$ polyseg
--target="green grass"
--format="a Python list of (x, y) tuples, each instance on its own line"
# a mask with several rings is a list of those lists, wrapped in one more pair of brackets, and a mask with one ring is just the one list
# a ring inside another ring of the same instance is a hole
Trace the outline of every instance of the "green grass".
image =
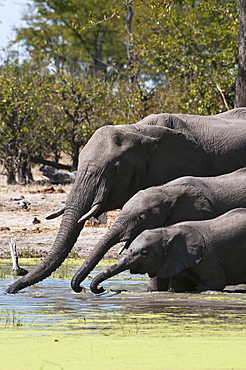
[(0, 327), (4, 327), (7, 328), (11, 327), (11, 328), (15, 327), (19, 327), (23, 326), (24, 318), (20, 313), (14, 310), (12, 311), (5, 310), (1, 310), (0, 313), (0, 323), (1, 323)]

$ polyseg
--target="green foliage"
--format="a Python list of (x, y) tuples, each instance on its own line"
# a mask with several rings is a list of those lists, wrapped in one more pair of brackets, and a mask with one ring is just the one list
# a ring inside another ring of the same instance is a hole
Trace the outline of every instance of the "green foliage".
[(104, 76), (99, 75), (96, 77), (89, 76), (85, 79), (70, 74), (66, 72), (62, 72), (56, 75), (56, 82), (54, 86), (54, 94), (56, 98), (56, 105), (53, 112), (54, 116), (58, 115), (62, 115), (62, 129), (65, 140), (62, 146), (63, 151), (69, 154), (73, 162), (73, 168), (77, 169), (78, 155), (79, 151), (86, 143), (97, 128), (105, 124), (111, 124), (112, 106), (111, 108), (112, 86), (113, 82), (109, 79), (105, 80)]
[(40, 96), (39, 87), (41, 75), (36, 66), (31, 63), (23, 63), (21, 67), (16, 59), (8, 59), (2, 67), (0, 75), (0, 120), (1, 124), (0, 129), (0, 159), (4, 164), (7, 171), (11, 178), (9, 182), (15, 182), (15, 175), (16, 171), (20, 175), (21, 165), (28, 160), (33, 151), (37, 150), (40, 143), (36, 138), (37, 132), (35, 123), (39, 115), (39, 111), (42, 109), (39, 104)]
[(113, 60), (117, 64), (122, 64), (126, 61), (125, 47), (122, 41), (122, 31), (124, 31), (124, 19), (119, 15), (112, 17), (111, 22), (96, 22), (98, 19), (103, 20), (115, 14), (115, 8), (121, 7), (124, 2), (101, 0), (91, 0), (83, 1), (83, 5), (80, 0), (64, 0), (60, 1), (54, 0), (49, 1), (41, 0), (33, 0), (33, 5), (29, 7), (29, 11), (25, 14), (24, 19), (28, 25), (18, 30), (17, 41), (21, 41), (25, 43), (27, 50), (31, 53), (33, 57), (42, 59), (47, 57), (53, 61), (54, 65), (58, 71), (65, 68), (77, 73), (79, 71), (88, 73), (89, 70), (92, 74), (101, 70), (105, 70), (107, 64)]
[(4, 165), (5, 170), (8, 177), (7, 183), (16, 183), (16, 173), (19, 182), (24, 183), (32, 180), (30, 165), (31, 156), (48, 156), (53, 155), (56, 160), (58, 160), (63, 146), (64, 132), (61, 123), (61, 116), (54, 109), (57, 105), (57, 98), (52, 87), (55, 85), (55, 77), (50, 72), (46, 64), (38, 64), (31, 61), (25, 61), (20, 64), (18, 60), (9, 58), (5, 61), (0, 71), (0, 82), (1, 86), (0, 93), (0, 160)]
[[(134, 94), (134, 99), (146, 89), (149, 102), (149, 92), (146, 86), (152, 85), (151, 96), (155, 96), (160, 110), (177, 111), (201, 114), (212, 114), (234, 107), (234, 86), (237, 70), (239, 19), (239, 5), (237, 0), (230, 1), (218, 0), (177, 0), (162, 2), (156, 0), (138, 1), (130, 1), (134, 12), (131, 28), (126, 31), (126, 20), (127, 10), (125, 1), (85, 1), (82, 6), (78, 0), (48, 1), (33, 0), (33, 12), (25, 16), (29, 26), (18, 31), (18, 39), (24, 42), (35, 58), (43, 58), (47, 56), (53, 60), (57, 70), (65, 68), (86, 78), (102, 69), (108, 76), (108, 67), (118, 75), (119, 82), (116, 88), (123, 93), (124, 88)], [(127, 110), (123, 116), (115, 117), (114, 121), (118, 122), (124, 117), (140, 117), (150, 111), (142, 107), (142, 96), (138, 102), (140, 112), (136, 115), (136, 107), (134, 103), (128, 105), (124, 98), (122, 108), (117, 111)], [(127, 42), (129, 42), (131, 63), (134, 71), (134, 87), (124, 77), (130, 72), (125, 69), (129, 62), (129, 55), (127, 56)], [(149, 81), (147, 85), (139, 84), (144, 79)], [(128, 108), (134, 104), (134, 113)], [(155, 108), (155, 104), (152, 99), (151, 107)]]
[(140, 45), (142, 57), (156, 76), (163, 75), (165, 79), (165, 87), (175, 102), (174, 109), (184, 112), (203, 114), (212, 114), (233, 107), (234, 99), (234, 83), (237, 71), (238, 39), (239, 22), (238, 15), (238, 1), (210, 0), (189, 0), (162, 2), (153, 0), (149, 2), (149, 8), (148, 17), (143, 19), (145, 26), (142, 31), (142, 45)]

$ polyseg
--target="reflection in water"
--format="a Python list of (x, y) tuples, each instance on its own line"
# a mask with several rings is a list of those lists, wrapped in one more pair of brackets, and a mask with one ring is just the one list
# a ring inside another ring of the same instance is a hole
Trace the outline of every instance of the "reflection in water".
[[(0, 292), (1, 296), (0, 307), (0, 322), (2, 327), (9, 325), (10, 321), (19, 320), (21, 325), (36, 328), (79, 329), (89, 330), (93, 329), (113, 331), (116, 327), (124, 333), (127, 331), (142, 332), (158, 327), (159, 335), (162, 331), (166, 336), (171, 329), (173, 334), (182, 327), (187, 331), (197, 325), (197, 330), (202, 330), (206, 327), (214, 331), (222, 329), (231, 330), (232, 326), (235, 330), (244, 329), (245, 315), (246, 295), (242, 293), (228, 292), (181, 293), (164, 292), (160, 293), (146, 293), (147, 276), (136, 275), (132, 276), (127, 273), (122, 273), (116, 277), (104, 282), (104, 286), (108, 291), (99, 296), (94, 296), (89, 289), (90, 279), (84, 282), (85, 291), (79, 294), (72, 292), (69, 279), (48, 278), (36, 285), (25, 289), (16, 295), (8, 295), (4, 294), (5, 289), (14, 281), (9, 277), (0, 279)], [(98, 266), (91, 275), (93, 277), (103, 268)], [(118, 289), (126, 290), (119, 294), (115, 291)]]

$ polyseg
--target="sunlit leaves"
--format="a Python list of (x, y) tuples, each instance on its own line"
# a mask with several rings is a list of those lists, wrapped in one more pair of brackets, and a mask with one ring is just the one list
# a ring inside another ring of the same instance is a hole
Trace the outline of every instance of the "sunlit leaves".
[(232, 92), (237, 69), (238, 39), (239, 22), (238, 17), (239, 10), (237, 1), (228, 1), (216, 0), (202, 1), (184, 0), (180, 1), (170, 1), (164, 2), (150, 1), (151, 12), (148, 16), (148, 27), (152, 28), (152, 33), (146, 38), (143, 30), (142, 56), (153, 69), (163, 73), (166, 78), (166, 87), (171, 91), (176, 88), (180, 97), (179, 109), (188, 112), (210, 114), (226, 109), (224, 99), (229, 107), (233, 107), (234, 100)]

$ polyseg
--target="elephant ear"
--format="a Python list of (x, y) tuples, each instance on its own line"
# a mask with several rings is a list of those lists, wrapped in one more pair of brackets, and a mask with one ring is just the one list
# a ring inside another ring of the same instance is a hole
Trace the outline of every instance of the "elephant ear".
[(204, 247), (204, 240), (202, 235), (195, 228), (185, 225), (179, 225), (178, 227), (174, 226), (167, 228), (171, 230), (170, 237), (165, 245), (166, 251), (162, 261), (157, 271), (157, 278), (167, 278), (176, 275), (185, 269), (193, 266), (199, 263), (203, 257)]

